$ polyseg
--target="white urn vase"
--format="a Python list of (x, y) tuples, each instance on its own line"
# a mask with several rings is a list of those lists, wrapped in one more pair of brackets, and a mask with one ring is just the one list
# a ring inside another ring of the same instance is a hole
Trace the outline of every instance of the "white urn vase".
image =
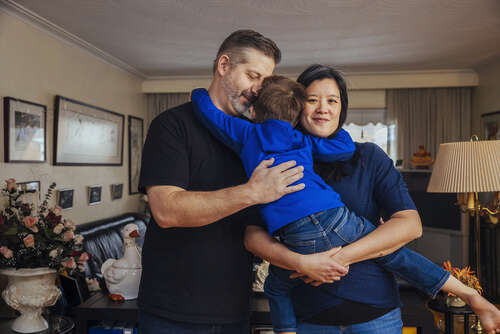
[(42, 331), (48, 328), (48, 323), (42, 316), (43, 307), (53, 306), (61, 295), (61, 291), (56, 287), (55, 283), (57, 271), (49, 268), (31, 268), (13, 269), (1, 269), (0, 274), (8, 276), (8, 285), (2, 293), (3, 298), (9, 306), (22, 313), (14, 322), (12, 326), (12, 330), (19, 333), (32, 333)]

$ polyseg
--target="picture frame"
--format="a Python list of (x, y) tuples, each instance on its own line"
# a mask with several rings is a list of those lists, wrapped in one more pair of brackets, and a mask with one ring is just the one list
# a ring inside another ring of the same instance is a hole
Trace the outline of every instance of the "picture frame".
[(63, 210), (68, 210), (73, 208), (74, 196), (74, 189), (60, 189), (62, 190), (58, 190), (57, 202), (59, 207)]
[(128, 115), (128, 139), (129, 161), (129, 193), (130, 195), (139, 193), (139, 182), (141, 162), (142, 153), (143, 145), (144, 132), (143, 128), (144, 124), (143, 119), (134, 116)]
[(4, 161), (11, 163), (42, 163), (46, 162), (46, 141), (46, 119), (47, 109), (45, 105), (40, 104), (10, 97), (4, 97)]
[(40, 181), (27, 181), (23, 182), (19, 182), (17, 183), (18, 187), (18, 189), (25, 192), (26, 193), (33, 193), (38, 194), (38, 198), (39, 200), (41, 199), (40, 190)]
[(121, 114), (85, 103), (57, 95), (55, 102), (54, 131), (54, 156), (53, 161), (54, 165), (93, 166), (123, 166), (123, 138), (125, 117)]
[(89, 205), (94, 205), (98, 204), (102, 202), (102, 186), (100, 185), (92, 185), (88, 187), (88, 201)]
[(482, 131), (484, 140), (500, 140), (500, 110), (495, 112), (488, 113), (481, 115), (482, 121)]
[(111, 198), (112, 200), (121, 199), (123, 194), (123, 183), (119, 183), (121, 184), (111, 184)]

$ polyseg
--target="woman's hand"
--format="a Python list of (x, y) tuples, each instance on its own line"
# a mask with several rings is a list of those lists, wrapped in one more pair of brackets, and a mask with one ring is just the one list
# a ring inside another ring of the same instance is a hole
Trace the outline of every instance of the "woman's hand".
[(318, 286), (324, 283), (332, 283), (339, 280), (348, 273), (348, 266), (343, 266), (334, 260), (334, 256), (341, 250), (341, 247), (337, 247), (327, 251), (319, 253), (306, 255), (301, 255), (298, 271), (290, 275), (290, 279), (299, 278), (305, 282), (314, 286)]

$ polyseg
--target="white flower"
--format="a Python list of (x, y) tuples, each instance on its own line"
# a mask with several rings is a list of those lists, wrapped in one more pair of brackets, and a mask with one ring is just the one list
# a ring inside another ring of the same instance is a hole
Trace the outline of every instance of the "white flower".
[(49, 252), (49, 256), (54, 259), (55, 258), (59, 255), (59, 249), (53, 249), (53, 250)]
[(83, 243), (83, 239), (84, 239), (82, 235), (78, 234), (78, 236), (77, 234), (74, 240), (75, 244), (79, 245)]
[(62, 231), (64, 227), (63, 225), (59, 223), (59, 224), (54, 227), (53, 232), (56, 234), (60, 234)]

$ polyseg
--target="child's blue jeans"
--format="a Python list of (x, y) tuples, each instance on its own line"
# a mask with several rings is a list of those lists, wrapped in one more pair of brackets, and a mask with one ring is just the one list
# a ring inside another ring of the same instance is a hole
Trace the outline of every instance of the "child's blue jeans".
[[(276, 234), (285, 245), (293, 251), (303, 254), (310, 254), (325, 251), (332, 248), (345, 245), (355, 241), (375, 230), (376, 226), (364, 218), (357, 216), (344, 207), (340, 207), (323, 211), (300, 219), (280, 229)], [(373, 260), (387, 270), (397, 274), (416, 287), (434, 297), (449, 277), (449, 272), (443, 269), (419, 254), (404, 247), (388, 255)], [(296, 321), (290, 296), (291, 289), (299, 284), (305, 284), (299, 279), (290, 279), (289, 277), (292, 272), (275, 266), (270, 266), (269, 273), (264, 286), (264, 290), (269, 299), (272, 323), (275, 332), (293, 332), (297, 331)]]

